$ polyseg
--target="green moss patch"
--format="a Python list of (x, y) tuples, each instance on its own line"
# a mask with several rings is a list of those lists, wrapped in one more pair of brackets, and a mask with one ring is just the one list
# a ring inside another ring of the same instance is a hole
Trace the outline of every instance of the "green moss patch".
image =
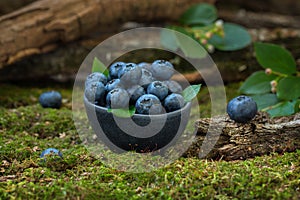
[[(4, 86), (11, 92), (1, 97), (0, 102), (6, 102), (0, 109), (0, 199), (106, 199), (299, 199), (300, 181), (300, 151), (281, 155), (274, 154), (244, 161), (237, 161), (231, 162), (203, 160), (195, 158), (181, 158), (170, 165), (150, 173), (128, 173), (109, 168), (91, 155), (82, 144), (78, 136), (72, 120), (72, 112), (69, 105), (71, 94), (71, 89), (64, 89), (63, 98), (69, 99), (61, 109), (44, 109), (35, 101), (30, 100), (38, 97), (45, 88), (23, 88), (8, 85)], [(204, 87), (199, 96), (201, 116), (209, 115), (209, 96), (207, 91)], [(40, 153), (45, 149), (51, 147), (57, 148), (62, 152), (63, 158), (51, 158), (44, 160), (39, 157)], [(237, 95), (235, 91), (240, 86), (238, 84), (227, 87), (227, 95), (228, 99)], [(21, 105), (12, 103), (16, 101), (23, 102)], [(22, 94), (22, 98), (11, 94)]]

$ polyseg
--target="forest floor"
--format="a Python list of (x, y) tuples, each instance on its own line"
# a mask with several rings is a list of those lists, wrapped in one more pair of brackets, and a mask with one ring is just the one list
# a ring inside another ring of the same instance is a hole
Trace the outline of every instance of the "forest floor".
[[(6, 84), (2, 83), (0, 89), (0, 199), (132, 199), (296, 199), (300, 199), (300, 150), (291, 153), (277, 154), (272, 154), (241, 161), (217, 161), (193, 158), (179, 158), (173, 163), (150, 173), (134, 173), (124, 172), (107, 167), (99, 160), (93, 157), (82, 143), (78, 135), (72, 119), (72, 85), (51, 84), (46, 86)], [(62, 93), (63, 99), (63, 106), (59, 109), (43, 109), (38, 102), (38, 98), (41, 93), (49, 90), (56, 90)], [(204, 86), (198, 96), (200, 104), (201, 117), (209, 117), (209, 93)], [(44, 161), (39, 158), (41, 151), (50, 147), (58, 148), (62, 153), (64, 158), (57, 160), (48, 160)], [(241, 83), (234, 83), (226, 86), (227, 98), (229, 99), (237, 95), (237, 90)]]

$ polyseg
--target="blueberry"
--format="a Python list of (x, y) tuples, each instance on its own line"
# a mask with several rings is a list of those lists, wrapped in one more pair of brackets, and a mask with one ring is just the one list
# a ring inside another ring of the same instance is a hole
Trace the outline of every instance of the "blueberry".
[(49, 148), (45, 150), (41, 153), (40, 158), (42, 158), (46, 159), (46, 157), (51, 156), (57, 156), (62, 157), (62, 153), (57, 149), (53, 148)]
[(169, 90), (169, 94), (174, 93), (180, 94), (182, 93), (182, 89), (181, 85), (177, 82), (172, 80), (169, 80), (162, 82), (165, 83)]
[(227, 106), (227, 112), (230, 118), (235, 121), (241, 123), (245, 123), (249, 121), (254, 118), (257, 112), (257, 105), (255, 101), (250, 97), (246, 96), (238, 96), (230, 101)]
[(109, 68), (109, 75), (111, 79), (116, 79), (118, 78), (118, 74), (120, 70), (121, 70), (125, 67), (126, 63), (122, 62), (116, 62), (112, 64)]
[(163, 82), (159, 81), (155, 81), (151, 83), (150, 83), (147, 89), (147, 93), (150, 94), (152, 94), (156, 96), (161, 100), (163, 100), (168, 94), (168, 88)]
[(107, 82), (111, 81), (112, 80), (113, 80), (109, 74), (108, 74), (107, 78)]
[(155, 96), (151, 94), (146, 94), (139, 97), (139, 98), (136, 102), (135, 108), (136, 106), (136, 112), (139, 114), (159, 114), (162, 112), (162, 106), (160, 100)]
[(112, 90), (119, 87), (122, 87), (122, 84), (120, 83), (120, 79), (114, 79), (110, 80), (105, 86), (105, 89), (107, 93)]
[(139, 97), (145, 94), (145, 92), (144, 88), (138, 85), (135, 85), (127, 89), (127, 91), (130, 97), (130, 104), (133, 104), (134, 105)]
[(57, 108), (57, 109), (61, 107), (62, 101), (62, 97), (60, 93), (56, 91), (49, 91), (41, 94), (39, 98), (39, 102), (43, 108)]
[(139, 67), (134, 63), (127, 63), (125, 67), (121, 70), (119, 71), (118, 76), (120, 78), (121, 82), (124, 86), (131, 86), (139, 83), (140, 79), (142, 75), (142, 71), (140, 67)]
[(167, 80), (171, 78), (174, 73), (174, 69), (173, 65), (169, 62), (164, 60), (157, 60), (152, 63), (152, 72), (153, 76), (159, 80)]
[(107, 82), (107, 77), (103, 74), (98, 72), (94, 72), (94, 73), (88, 75), (85, 82), (85, 87), (89, 86), (87, 85), (89, 84), (97, 82), (101, 82), (105, 85)]
[(140, 85), (144, 87), (146, 89), (151, 82), (155, 81), (154, 77), (153, 77), (151, 72), (149, 70), (142, 68), (142, 75), (140, 79), (139, 84)]
[(130, 98), (126, 90), (121, 88), (115, 88), (108, 93), (106, 97), (107, 106), (110, 108), (114, 109), (123, 108), (128, 108), (129, 106), (129, 102)]
[(152, 68), (151, 64), (146, 62), (142, 62), (138, 64), (138, 67), (142, 67), (140, 68), (145, 69), (151, 72)]
[(165, 99), (163, 103), (163, 105), (167, 112), (170, 112), (181, 109), (184, 105), (184, 99), (180, 94), (176, 94), (175, 93), (168, 95)]
[(92, 103), (94, 103), (98, 105), (103, 106), (105, 105), (105, 87), (103, 83), (101, 82), (97, 82), (95, 83), (89, 84), (85, 90), (85, 95), (88, 100)]

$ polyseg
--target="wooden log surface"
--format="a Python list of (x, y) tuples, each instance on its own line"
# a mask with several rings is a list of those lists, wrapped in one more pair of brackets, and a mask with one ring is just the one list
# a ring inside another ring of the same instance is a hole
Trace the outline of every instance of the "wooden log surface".
[[(215, 146), (206, 157), (207, 158), (228, 160), (226, 161), (251, 158), (276, 152), (281, 153), (293, 151), (300, 148), (300, 114), (290, 117), (286, 117), (274, 119), (270, 119), (265, 113), (259, 113), (253, 120), (245, 124), (237, 123), (225, 116), (221, 116), (214, 118), (215, 122), (219, 120), (219, 123), (214, 123), (216, 127), (211, 128), (218, 128), (218, 126), (225, 125), (221, 127), (222, 131), (221, 135), (214, 136), (213, 132), (207, 141), (217, 141)], [(198, 119), (196, 126), (198, 129), (196, 139), (192, 145), (184, 155), (186, 157), (198, 157), (202, 150), (200, 150), (203, 142), (205, 138), (212, 119), (208, 118)]]
[[(165, 23), (176, 19), (183, 10), (181, 9), (171, 16), (166, 16), (166, 21), (159, 21), (159, 16), (149, 13), (151, 19), (147, 22), (146, 17), (134, 16), (127, 16), (126, 18), (118, 19), (107, 18), (107, 23), (114, 23), (118, 27), (108, 26), (101, 23), (91, 30), (89, 36), (80, 37), (80, 39), (72, 42), (63, 42), (64, 30), (54, 30), (50, 33), (56, 32), (56, 39), (46, 44), (39, 45), (35, 43), (34, 39), (25, 42), (26, 38), (22, 39), (25, 30), (29, 33), (29, 28), (24, 30), (14, 34), (15, 38), (8, 39), (6, 36), (9, 31), (2, 28), (2, 33), (0, 36), (0, 53), (0, 60), (3, 59), (0, 63), (0, 81), (25, 81), (35, 79), (53, 78), (60, 81), (73, 80), (78, 68), (87, 54), (98, 44), (108, 37), (123, 30), (124, 21), (129, 20), (143, 22), (141, 23), (130, 23), (131, 27), (126, 28), (150, 26), (165, 26)], [(255, 13), (247, 11), (232, 11), (220, 8), (219, 11), (220, 18), (230, 22), (240, 23), (247, 27), (253, 27), (248, 29), (251, 34), (254, 41), (272, 42), (284, 46), (290, 50), (300, 67), (300, 55), (299, 48), (300, 34), (299, 23), (295, 23), (297, 16), (287, 16), (273, 13), (272, 17), (268, 17), (270, 13)], [(252, 46), (239, 51), (231, 52), (222, 52), (218, 51), (211, 55), (218, 67), (225, 83), (235, 81), (240, 81), (245, 79), (253, 72), (261, 69), (254, 57)], [(16, 21), (15, 27), (20, 26), (22, 17), (30, 15), (23, 10), (20, 15), (13, 18), (0, 21), (0, 28), (4, 23), (8, 23), (8, 27), (12, 26), (13, 22)], [(203, 81), (199, 73), (185, 73), (186, 79), (193, 83), (198, 83)], [(18, 47), (15, 41), (17, 39), (28, 44), (35, 47), (25, 48), (19, 48), (16, 52), (12, 53), (12, 47)], [(63, 17), (59, 18), (58, 14), (53, 15), (57, 17), (39, 23), (41, 27), (54, 21), (59, 22)], [(35, 11), (29, 16), (36, 16), (51, 12), (47, 8), (45, 11)], [(42, 38), (43, 34), (50, 35), (41, 31), (42, 36), (32, 36), (35, 38)], [(31, 19), (24, 19), (24, 24), (29, 23)], [(162, 7), (166, 5), (158, 2), (157, 6)], [(12, 14), (1, 16), (0, 19), (6, 18)], [(261, 28), (255, 28), (258, 20)], [(11, 40), (10, 42), (2, 43), (5, 39)], [(28, 6), (32, 8), (35, 3)], [(46, 5), (50, 7), (55, 7), (49, 4)], [(68, 14), (63, 18), (68, 18)], [(76, 0), (66, 0), (69, 1), (78, 1)], [(32, 35), (40, 34), (37, 32)], [(44, 2), (49, 0), (40, 0)], [(183, 2), (187, 0), (179, 0)], [(129, 2), (134, 0), (127, 0)], [(108, 9), (115, 9), (110, 7)], [(20, 13), (20, 11), (15, 12)]]
[(253, 28), (259, 28), (263, 27), (268, 28), (278, 27), (285, 28), (290, 28), (299, 29), (300, 25), (299, 20), (300, 20), (300, 16), (286, 15), (275, 13), (265, 12), (267, 13), (259, 13), (251, 11), (241, 10), (243, 9), (236, 11), (238, 12), (233, 12), (229, 10), (224, 9), (219, 12), (220, 17), (225, 20), (228, 21), (228, 20), (236, 23), (242, 25)]
[(0, 15), (2, 15), (12, 12), (33, 2), (37, 0), (1, 0), (0, 3)]
[[(249, 10), (258, 12), (263, 13), (273, 13), (289, 15), (299, 15), (300, 11), (300, 1), (296, 0), (283, 0), (285, 1), (279, 0), (263, 0), (265, 1), (257, 0), (246, 1), (244, 0), (227, 0), (225, 1), (218, 1), (217, 4), (218, 7), (224, 7), (230, 9), (234, 8), (236, 9), (237, 8), (245, 10)], [(265, 20), (262, 17), (261, 20)]]
[(193, 4), (201, 2), (206, 2), (213, 3), (215, 0), (159, 0), (155, 1), (143, 0), (54, 0), (41, 0), (35, 2), (16, 11), (0, 17), (0, 70), (3, 66), (11, 64), (25, 57), (32, 55), (45, 53), (57, 48), (59, 44), (73, 41), (90, 32), (96, 29), (110, 29), (113, 24), (117, 25), (130, 20), (145, 22), (149, 21), (170, 20), (176, 20), (187, 8)]

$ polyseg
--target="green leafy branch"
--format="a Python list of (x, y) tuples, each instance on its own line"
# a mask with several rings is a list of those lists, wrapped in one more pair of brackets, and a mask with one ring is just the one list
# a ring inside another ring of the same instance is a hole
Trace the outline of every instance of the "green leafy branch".
[[(168, 26), (167, 28), (177, 31), (186, 35), (194, 39), (206, 49), (209, 53), (213, 53), (215, 49), (226, 51), (232, 51), (241, 49), (247, 46), (251, 43), (251, 37), (247, 30), (241, 26), (231, 23), (224, 23), (223, 20), (218, 19), (217, 9), (212, 5), (204, 3), (200, 4), (197, 4), (191, 7), (180, 17), (179, 21), (181, 24), (181, 26)], [(182, 50), (186, 56), (193, 58), (197, 58), (201, 57), (199, 54), (195, 53), (193, 47), (190, 51), (191, 46), (185, 44), (184, 38), (181, 37), (175, 32), (164, 30), (161, 35), (161, 42), (163, 46), (169, 49), (174, 51), (178, 49)], [(207, 54), (201, 53), (202, 56)]]
[(300, 104), (300, 74), (297, 70), (295, 60), (289, 51), (277, 45), (265, 43), (255, 43), (254, 47), (256, 56), (258, 62), (266, 71), (259, 71), (252, 74), (243, 84), (240, 88), (240, 92), (244, 94), (251, 95), (258, 105), (259, 110), (268, 112), (272, 117), (287, 116), (294, 114), (300, 110), (299, 106)]

